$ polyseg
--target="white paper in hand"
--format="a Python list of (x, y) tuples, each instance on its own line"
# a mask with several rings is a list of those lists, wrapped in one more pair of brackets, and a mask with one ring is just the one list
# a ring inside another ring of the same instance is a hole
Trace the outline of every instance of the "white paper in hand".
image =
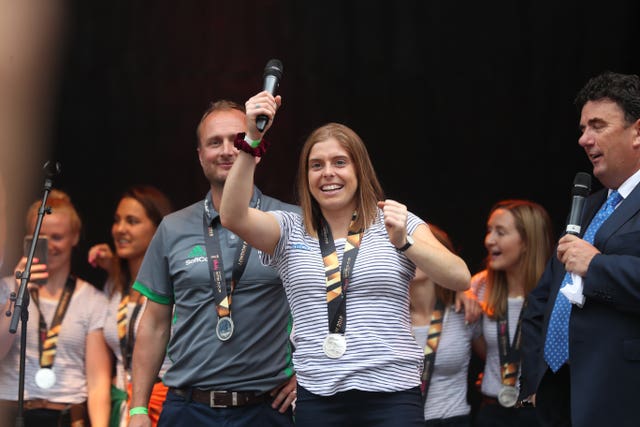
[(584, 304), (585, 298), (583, 294), (583, 290), (582, 277), (571, 272), (572, 284), (568, 284), (562, 288), (560, 290), (571, 303), (576, 305), (581, 308)]

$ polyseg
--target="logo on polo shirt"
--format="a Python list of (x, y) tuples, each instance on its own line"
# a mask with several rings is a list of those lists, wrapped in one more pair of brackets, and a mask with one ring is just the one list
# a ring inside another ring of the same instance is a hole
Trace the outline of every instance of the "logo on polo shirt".
[(194, 263), (207, 262), (206, 253), (205, 249), (201, 245), (197, 245), (192, 248), (187, 256), (188, 259), (185, 262), (186, 265), (190, 265)]

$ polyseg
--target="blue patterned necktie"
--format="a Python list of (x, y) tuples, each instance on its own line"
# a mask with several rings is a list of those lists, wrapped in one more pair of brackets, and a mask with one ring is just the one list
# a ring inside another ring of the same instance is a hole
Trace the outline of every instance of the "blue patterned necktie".
[[(552, 312), (548, 327), (544, 350), (544, 357), (553, 372), (557, 372), (564, 363), (568, 360), (569, 354), (569, 346), (568, 337), (569, 321), (571, 309), (571, 303), (562, 292), (558, 292)], [(622, 196), (618, 192), (613, 190), (588, 227), (583, 239), (589, 243), (593, 244), (595, 234), (603, 223), (611, 214), (614, 210), (617, 204), (622, 200)], [(572, 284), (571, 274), (567, 271), (560, 287)]]

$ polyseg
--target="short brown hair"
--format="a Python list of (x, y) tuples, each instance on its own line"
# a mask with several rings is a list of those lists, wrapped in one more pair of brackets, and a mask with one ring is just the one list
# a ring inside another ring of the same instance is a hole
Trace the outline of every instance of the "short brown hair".
[(206, 118), (212, 113), (216, 111), (224, 111), (237, 110), (246, 115), (246, 110), (244, 106), (233, 101), (223, 99), (214, 102), (210, 102), (209, 106), (204, 112), (196, 129), (196, 147), (199, 147), (200, 141), (200, 133), (201, 127)]

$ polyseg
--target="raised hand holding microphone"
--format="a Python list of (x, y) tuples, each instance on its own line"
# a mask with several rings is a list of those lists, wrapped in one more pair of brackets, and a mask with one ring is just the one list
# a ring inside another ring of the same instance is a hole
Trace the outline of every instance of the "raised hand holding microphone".
[[(246, 123), (246, 133), (238, 133), (234, 141), (234, 147), (240, 151), (244, 152), (256, 158), (260, 158), (267, 150), (269, 145), (268, 141), (263, 140), (264, 133), (271, 127), (277, 110), (281, 104), (281, 97), (273, 95), (282, 72), (282, 66), (279, 60), (270, 60), (265, 71), (265, 90), (253, 96), (245, 103)], [(276, 61), (279, 68), (271, 65)]]
[[(279, 107), (281, 106), (282, 100), (280, 95), (275, 96), (266, 91), (262, 91), (249, 99), (245, 104), (247, 123), (247, 139), (251, 139), (250, 146), (253, 142), (261, 140), (273, 123), (273, 120)], [(258, 123), (262, 116), (267, 118), (265, 126), (261, 131), (258, 127)]]

